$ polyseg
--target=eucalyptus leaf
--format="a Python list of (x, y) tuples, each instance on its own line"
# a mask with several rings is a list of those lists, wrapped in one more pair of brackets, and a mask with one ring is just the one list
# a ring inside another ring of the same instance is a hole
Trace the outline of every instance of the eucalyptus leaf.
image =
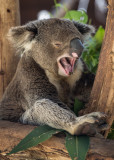
[(58, 3), (54, 6), (59, 7), (63, 7), (62, 4)]
[(65, 145), (68, 152), (72, 160), (76, 160), (77, 158), (77, 151), (76, 148), (77, 150), (76, 143), (76, 136), (73, 136), (69, 134), (66, 132), (65, 131), (66, 134)]
[(73, 136), (69, 134), (66, 132), (66, 144), (65, 142), (66, 149), (67, 149), (70, 156), (72, 160), (85, 160), (87, 152), (88, 152), (89, 146), (89, 137), (87, 136)]
[(100, 26), (97, 31), (94, 37), (95, 38), (97, 42), (101, 44), (103, 40), (105, 31), (102, 27), (103, 26)]
[(84, 106), (83, 102), (79, 101), (76, 97), (74, 105), (74, 111), (77, 116), (78, 116), (78, 112), (82, 109), (84, 108)]
[(86, 24), (88, 20), (88, 18), (87, 14), (83, 11), (79, 11), (71, 10), (72, 11), (67, 11), (67, 12), (63, 18), (64, 18), (77, 21), (81, 23), (82, 23)]
[(86, 136), (82, 135), (84, 136), (76, 136), (76, 142), (78, 147), (77, 151), (78, 149), (78, 160), (85, 160), (86, 158), (86, 157), (89, 147), (90, 140), (88, 136), (84, 135)]
[(50, 127), (46, 125), (42, 126), (40, 126), (36, 128), (23, 139), (22, 140), (18, 145), (14, 147), (10, 153), (8, 153), (8, 155), (24, 150), (25, 150), (31, 147), (35, 146), (44, 141), (50, 138), (52, 135), (57, 133), (61, 131), (62, 130), (58, 130)]

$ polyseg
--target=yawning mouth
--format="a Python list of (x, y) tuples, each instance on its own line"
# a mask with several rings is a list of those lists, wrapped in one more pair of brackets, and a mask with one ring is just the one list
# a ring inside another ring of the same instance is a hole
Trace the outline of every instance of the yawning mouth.
[(73, 57), (67, 56), (64, 55), (64, 56), (58, 58), (58, 66), (59, 68), (58, 73), (63, 76), (68, 76), (72, 74), (74, 70), (75, 62), (76, 64), (77, 57)]

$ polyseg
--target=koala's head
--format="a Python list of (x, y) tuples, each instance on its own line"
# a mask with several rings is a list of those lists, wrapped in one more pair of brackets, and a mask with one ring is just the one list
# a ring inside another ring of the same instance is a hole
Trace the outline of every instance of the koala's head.
[(55, 74), (57, 74), (61, 76), (70, 76), (71, 73), (75, 70), (77, 62), (80, 57), (84, 47), (83, 48), (83, 43), (87, 38), (89, 36), (95, 31), (94, 27), (93, 27), (89, 25), (81, 24), (77, 22), (72, 21), (53, 18), (51, 19), (44, 20), (38, 21), (34, 21), (22, 26), (10, 28), (9, 35), (11, 40), (14, 44), (14, 45), (21, 54), (26, 54), (26, 56), (31, 56), (35, 61), (37, 63), (45, 70), (47, 70)]

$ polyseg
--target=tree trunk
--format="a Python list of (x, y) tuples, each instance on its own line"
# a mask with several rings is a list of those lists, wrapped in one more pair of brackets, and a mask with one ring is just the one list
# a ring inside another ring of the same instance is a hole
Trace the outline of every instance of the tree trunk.
[(19, 1), (17, 0), (0, 0), (0, 98), (1, 98), (5, 89), (11, 80), (15, 72), (18, 61), (18, 57), (16, 57), (13, 50), (9, 45), (9, 43), (7, 39), (7, 35), (9, 28), (11, 28), (13, 26), (19, 25), (20, 21), (19, 8)]
[[(48, 140), (40, 144), (35, 147), (30, 148), (27, 150), (19, 152), (15, 154), (9, 155), (11, 156), (6, 156), (6, 153), (10, 152), (12, 148), (16, 145), (29, 133), (35, 128), (35, 126), (25, 125), (20, 124), (7, 121), (0, 121), (0, 152), (1, 150), (0, 156), (0, 160), (21, 160), (19, 159), (26, 160), (24, 159), (31, 160), (37, 160), (35, 159), (42, 160), (71, 160), (67, 151), (64, 144), (65, 144), (65, 137), (63, 136), (54, 136)], [(114, 141), (103, 139), (101, 139), (93, 137), (94, 138), (90, 138), (90, 147), (87, 156), (87, 160), (93, 160), (97, 159), (102, 160), (113, 160), (114, 158), (114, 154), (113, 150), (114, 146)]]
[[(112, 0), (108, 0), (108, 13), (106, 23), (105, 36), (103, 42), (102, 49), (100, 55), (99, 63), (97, 72), (96, 76), (92, 90), (89, 102), (87, 105), (88, 108), (86, 109), (84, 113), (90, 113), (88, 112), (98, 111), (105, 112), (108, 116), (108, 122), (111, 127), (111, 125), (114, 119), (114, 1)], [(107, 135), (109, 131), (107, 131), (106, 134)]]

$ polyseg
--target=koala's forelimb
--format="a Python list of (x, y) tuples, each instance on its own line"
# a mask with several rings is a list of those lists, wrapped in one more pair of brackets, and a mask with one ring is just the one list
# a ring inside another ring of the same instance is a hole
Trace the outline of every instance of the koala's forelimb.
[[(54, 128), (61, 129), (68, 131), (70, 134), (74, 135), (86, 134), (93, 135), (97, 133), (97, 129), (100, 128), (99, 121), (101, 122), (101, 119), (105, 118), (105, 116), (103, 113), (97, 112), (92, 113), (84, 116), (78, 117), (74, 116), (76, 115), (74, 114), (68, 110), (62, 108), (57, 104), (48, 99), (43, 99), (36, 101), (36, 102), (33, 107), (24, 112), (20, 119), (21, 122), (25, 124), (42, 125), (46, 124)], [(95, 126), (96, 124), (96, 128)], [(102, 128), (103, 130), (103, 127)]]
[(69, 128), (72, 128), (72, 126), (76, 121), (76, 115), (71, 112), (67, 110), (62, 108), (57, 104), (48, 99), (43, 99), (36, 101), (36, 102), (33, 107), (24, 112), (20, 119), (21, 122), (25, 124), (43, 125), (46, 124), (52, 127), (59, 129), (63, 129), (69, 131)]

